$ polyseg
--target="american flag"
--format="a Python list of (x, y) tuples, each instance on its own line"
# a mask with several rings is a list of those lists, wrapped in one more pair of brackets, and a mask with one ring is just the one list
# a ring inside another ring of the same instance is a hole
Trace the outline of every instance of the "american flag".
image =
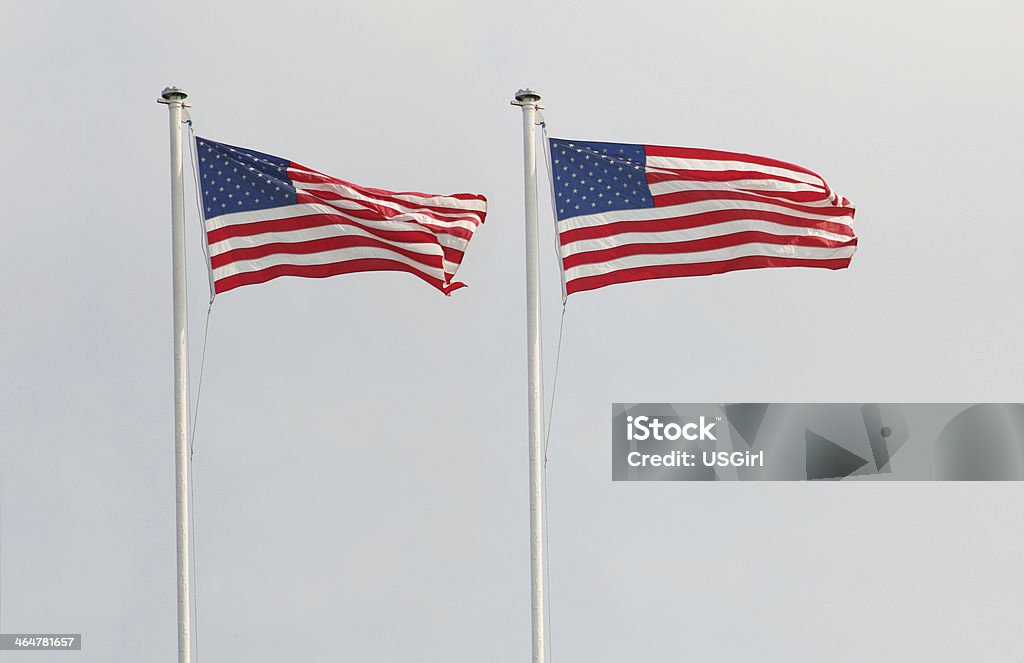
[(486, 199), (483, 195), (461, 193), (446, 195), (388, 191), (360, 186), (324, 174), (279, 157), (196, 137), (196, 155), (214, 291), (218, 294), (245, 285), (262, 283), (281, 276), (322, 277), (365, 271), (402, 271), (415, 275), (446, 294), (464, 285), (453, 280), (473, 233), (486, 217)]
[(847, 267), (858, 243), (851, 225), (855, 211), (849, 200), (834, 193), (820, 176), (802, 167), (768, 158), (716, 150), (583, 141), (549, 138), (549, 148), (558, 234), (567, 295), (613, 284), (668, 277), (707, 275), (760, 267), (812, 267), (839, 269)]

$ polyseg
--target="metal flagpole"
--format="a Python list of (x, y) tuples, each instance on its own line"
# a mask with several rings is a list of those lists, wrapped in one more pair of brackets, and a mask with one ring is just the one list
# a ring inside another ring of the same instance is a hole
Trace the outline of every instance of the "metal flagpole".
[(537, 174), (536, 153), (536, 112), (539, 107), (540, 95), (529, 89), (518, 90), (512, 104), (520, 106), (523, 112), (524, 151), (526, 267), (527, 293), (527, 340), (528, 362), (530, 495), (532, 663), (543, 663), (545, 657), (544, 636), (544, 574), (542, 538), (543, 534), (542, 467), (542, 430), (543, 408), (542, 401), (540, 296), (539, 290)]
[(174, 352), (174, 410), (176, 477), (178, 639), (178, 663), (190, 663), (189, 537), (188, 523), (188, 404), (187, 320), (183, 166), (182, 149), (182, 111), (187, 94), (178, 88), (168, 87), (163, 90), (160, 102), (168, 105), (170, 122), (173, 303)]

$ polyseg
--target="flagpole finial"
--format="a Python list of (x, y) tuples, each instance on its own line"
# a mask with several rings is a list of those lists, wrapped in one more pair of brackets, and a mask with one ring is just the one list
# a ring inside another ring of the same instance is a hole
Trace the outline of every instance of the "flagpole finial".
[(188, 96), (185, 91), (175, 86), (169, 86), (164, 89), (161, 94), (162, 99), (168, 102), (172, 101), (183, 100)]
[(535, 103), (541, 99), (541, 95), (537, 92), (528, 88), (517, 90), (515, 96), (515, 100), (512, 105), (521, 105)]

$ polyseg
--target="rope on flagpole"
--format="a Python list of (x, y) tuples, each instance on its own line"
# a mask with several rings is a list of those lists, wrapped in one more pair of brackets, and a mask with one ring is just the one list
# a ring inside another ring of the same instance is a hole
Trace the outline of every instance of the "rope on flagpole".
[(195, 641), (195, 662), (199, 663), (200, 655), (199, 585), (198, 574), (198, 557), (195, 552), (196, 541), (197, 537), (196, 520), (197, 502), (195, 496), (195, 478), (192, 469), (199, 410), (200, 406), (208, 336), (209, 322), (211, 315), (213, 300), (211, 299), (208, 304), (205, 318), (200, 368), (197, 386), (197, 394), (193, 412), (188, 459), (190, 471), (189, 476), (190, 504), (190, 525), (192, 533), (190, 539), (192, 568), (192, 589), (193, 629)]
[(566, 306), (565, 301), (563, 300), (561, 312), (558, 338), (551, 394), (551, 398), (548, 410), (548, 419), (545, 434), (543, 458), (545, 467), (547, 465), (550, 434), (556, 395), (558, 372), (560, 361), (560, 355), (562, 344)]
[(547, 472), (549, 444), (557, 387), (558, 372), (562, 344), (566, 306), (563, 298), (560, 321), (550, 402), (548, 409), (543, 454), (543, 517), (544, 521), (543, 534), (544, 557), (546, 561), (545, 588), (547, 646), (548, 650), (549, 662), (553, 661), (553, 642), (551, 622), (551, 615), (553, 611), (551, 604), (551, 563), (549, 534), (550, 530), (549, 518)]
[[(205, 364), (209, 325), (212, 310), (212, 306), (215, 296), (212, 279), (212, 271), (210, 267), (210, 258), (207, 243), (204, 238), (202, 244), (210, 281), (210, 295), (204, 323), (204, 328), (200, 367), (197, 385), (197, 394), (194, 408), (192, 414), (192, 427), (190, 439), (189, 458), (194, 454), (195, 436), (198, 419)], [(191, 119), (187, 118), (187, 124), (190, 138), (188, 142), (191, 159), (193, 166), (193, 178), (196, 190), (196, 202), (201, 222), (205, 217), (202, 207), (200, 184), (198, 177), (198, 156), (195, 149), (195, 137)]]
[(203, 381), (208, 335), (209, 323), (211, 315), (213, 302), (211, 300), (208, 304), (205, 318), (200, 368), (197, 386), (197, 395), (193, 411), (192, 426), (189, 453), (190, 458), (194, 454), (195, 440), (195, 433), (198, 421), (198, 417), (201, 399), (201, 392)]

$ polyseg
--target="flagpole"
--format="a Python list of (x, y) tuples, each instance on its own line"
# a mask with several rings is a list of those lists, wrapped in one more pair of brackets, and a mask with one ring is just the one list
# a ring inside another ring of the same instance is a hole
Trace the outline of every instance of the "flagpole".
[(528, 88), (517, 91), (513, 105), (521, 106), (523, 113), (523, 139), (524, 153), (527, 316), (528, 396), (530, 491), (532, 663), (543, 663), (545, 657), (544, 634), (544, 600), (542, 466), (542, 426), (543, 412), (542, 397), (540, 300), (538, 255), (539, 251), (536, 147), (536, 114), (541, 96)]
[(178, 640), (178, 663), (190, 663), (190, 623), (188, 497), (188, 388), (186, 278), (182, 138), (182, 111), (187, 94), (174, 86), (163, 89), (161, 102), (168, 106), (170, 126), (172, 246), (174, 363), (174, 417), (176, 472), (177, 566)]

